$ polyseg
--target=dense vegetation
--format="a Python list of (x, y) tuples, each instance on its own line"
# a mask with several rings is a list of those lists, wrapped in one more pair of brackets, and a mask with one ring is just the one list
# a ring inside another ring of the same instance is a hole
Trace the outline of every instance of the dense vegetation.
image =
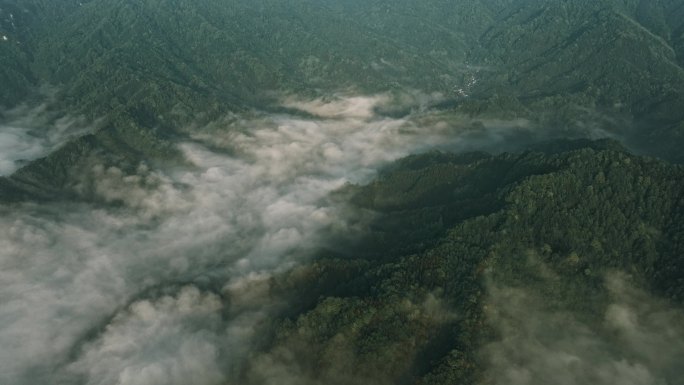
[(630, 273), (634, 280), (680, 305), (684, 299), (681, 216), (684, 212), (684, 169), (657, 160), (629, 155), (612, 142), (564, 142), (546, 146), (546, 153), (534, 151), (496, 156), (481, 154), (452, 155), (435, 153), (406, 158), (379, 180), (356, 190), (355, 203), (383, 213), (372, 227), (370, 238), (352, 257), (324, 258), (292, 276), (313, 275), (303, 293), (312, 290), (319, 295), (301, 295), (311, 301), (302, 313), (285, 319), (270, 350), (275, 362), (298, 367), (315, 383), (327, 383), (334, 378), (341, 383), (413, 383), (436, 384), (472, 383), (481, 378), (483, 365), (478, 349), (497, 333), (488, 328), (484, 313), (492, 286), (525, 288), (540, 295), (548, 309), (570, 311), (591, 325), (601, 325), (603, 309), (611, 299), (604, 283), (607, 274), (616, 270)]
[[(97, 210), (128, 213), (124, 202), (94, 198), (76, 187), (94, 167), (113, 170), (136, 183), (141, 163), (146, 171), (189, 167), (177, 144), (194, 140), (200, 128), (249, 115), (288, 113), (314, 122), (317, 116), (283, 106), (282, 99), (325, 100), (341, 95), (420, 95), (426, 102), (381, 106), (371, 120), (403, 118), (415, 127), (442, 124), (457, 135), (480, 135), (491, 122), (514, 122), (528, 137), (506, 143), (508, 152), (429, 153), (408, 156), (386, 167), (368, 185), (347, 185), (328, 198), (363, 216), (353, 234), (338, 234), (310, 261), (279, 271), (268, 279), (269, 299), (286, 297), (285, 304), (255, 328), (263, 331), (235, 375), (247, 384), (500, 384), (488, 377), (483, 348), (505, 337), (490, 315), (509, 288), (532, 293), (545, 313), (568, 314), (603, 338), (618, 340), (605, 326), (605, 309), (617, 300), (606, 281), (618, 273), (675, 310), (684, 305), (684, 83), (684, 1), (675, 0), (145, 0), (0, 0), (0, 128), (15, 110), (42, 106), (47, 126), (64, 117), (82, 117), (95, 129), (0, 179), (0, 208), (9, 212), (28, 201), (29, 211), (46, 201), (90, 204)], [(97, 326), (74, 345), (68, 363), (104, 332)], [(680, 381), (679, 372), (663, 363), (659, 368), (666, 384)], [(224, 294), (224, 276), (211, 277), (208, 291)], [(163, 220), (154, 217), (139, 227), (151, 232)], [(206, 252), (222, 253), (227, 241), (220, 240)], [(231, 309), (216, 318), (228, 324)], [(122, 300), (121, 308), (141, 298)]]
[[(98, 150), (115, 158), (119, 152), (137, 153), (140, 157), (169, 159), (175, 155), (164, 142), (179, 128), (190, 123), (211, 121), (224, 113), (256, 106), (263, 109), (276, 94), (325, 95), (334, 92), (377, 93), (408, 88), (445, 94), (444, 108), (479, 118), (526, 118), (545, 130), (560, 130), (575, 136), (610, 134), (625, 138), (637, 150), (681, 161), (684, 93), (684, 21), (682, 5), (675, 1), (524, 1), (498, 0), (417, 2), (413, 1), (270, 1), (166, 0), (152, 1), (106, 0), (78, 1), (5, 0), (0, 3), (0, 33), (9, 39), (0, 43), (1, 105), (12, 106), (45, 93), (45, 86), (57, 88), (51, 108), (101, 119), (98, 132), (89, 140), (80, 144), (87, 156)], [(24, 178), (45, 180), (50, 177), (38, 169), (28, 170)], [(68, 163), (70, 156), (62, 154), (58, 163)]]

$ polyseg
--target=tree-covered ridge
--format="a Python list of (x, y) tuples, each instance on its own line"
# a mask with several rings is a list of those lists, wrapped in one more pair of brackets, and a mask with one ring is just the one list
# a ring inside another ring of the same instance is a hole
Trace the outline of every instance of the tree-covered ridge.
[(126, 1), (88, 2), (67, 14), (48, 31), (30, 40), (34, 60), (27, 66), (41, 78), (66, 88), (62, 92), (70, 106), (76, 106), (87, 113), (98, 114), (136, 102), (153, 111), (153, 116), (167, 113), (175, 106), (177, 114), (207, 112), (223, 104), (222, 108), (237, 107), (264, 98), (263, 92), (283, 90), (291, 92), (315, 89), (335, 90), (350, 87), (368, 90), (388, 89), (394, 81), (419, 88), (422, 83), (434, 89), (444, 65), (421, 57), (420, 47), (409, 42), (390, 39), (347, 15), (334, 12), (318, 2), (240, 1), (229, 2), (204, 0), (197, 2), (171, 1)]
[[(612, 109), (614, 102), (632, 110), (639, 94), (643, 109), (681, 90), (681, 23), (677, 17), (682, 7), (676, 2), (594, 2), (575, 0), (568, 2), (514, 1), (364, 2), (203, 1), (137, 1), (43, 2), (34, 0), (20, 3), (5, 0), (3, 15), (17, 14), (15, 39), (26, 57), (13, 67), (27, 74), (29, 83), (45, 82), (62, 88), (63, 103), (95, 117), (121, 107), (136, 115), (173, 120), (169, 113), (198, 113), (244, 105), (264, 97), (263, 91), (305, 92), (339, 90), (349, 87), (368, 92), (385, 91), (394, 87), (412, 87), (428, 91), (435, 90), (457, 96), (474, 86), (471, 76), (477, 77), (479, 96), (488, 98), (507, 90), (525, 101), (556, 95), (565, 99), (573, 95)], [(3, 44), (2, 57), (13, 61), (15, 44)], [(16, 104), (21, 86), (2, 100), (2, 104)], [(662, 83), (671, 83), (669, 94)]]
[(474, 114), (493, 114), (507, 116), (523, 116), (550, 126), (593, 128), (626, 135), (635, 146), (651, 150), (656, 148), (668, 157), (678, 159), (679, 153), (671, 143), (681, 138), (683, 74), (680, 43), (682, 27), (680, 19), (663, 17), (654, 22), (655, 15), (670, 15), (683, 11), (680, 3), (642, 2), (638, 4), (612, 4), (608, 2), (523, 2), (521, 6), (500, 14), (500, 19), (478, 39), (479, 45), (474, 47), (469, 56), (471, 61), (483, 66), (481, 80), (473, 92), (482, 96), (465, 101), (459, 108)]
[[(682, 5), (677, 1), (525, 1), (501, 0), (417, 2), (412, 0), (359, 2), (317, 1), (190, 1), (172, 0), (4, 1), (0, 3), (0, 32), (9, 39), (0, 43), (1, 105), (12, 106), (35, 97), (41, 103), (41, 87), (50, 86), (55, 94), (48, 102), (53, 110), (98, 120), (95, 134), (58, 152), (48, 162), (52, 168), (66, 169), (79, 162), (75, 155), (105, 157), (108, 163), (124, 162), (134, 154), (137, 160), (177, 158), (167, 140), (187, 125), (212, 122), (230, 112), (268, 105), (285, 94), (312, 97), (338, 92), (367, 94), (411, 90), (441, 93), (443, 101), (439, 108), (478, 119), (527, 119), (539, 132), (560, 131), (574, 137), (616, 135), (638, 150), (680, 161), (684, 122), (684, 71), (682, 67)], [(46, 180), (44, 160), (40, 160), (17, 176), (23, 181)], [(69, 180), (60, 180), (50, 184), (67, 184)]]
[[(322, 259), (309, 268), (314, 279), (304, 280), (320, 297), (307, 293), (310, 309), (284, 320), (271, 348), (253, 361), (252, 381), (267, 381), (261, 372), (265, 364), (294, 377), (315, 383), (334, 381), (338, 383), (413, 383), (436, 384), (470, 383), (481, 381), (485, 368), (480, 349), (499, 334), (486, 315), (497, 287), (520, 288), (537, 294), (548, 311), (567, 311), (590, 327), (602, 328), (602, 310), (614, 300), (605, 278), (616, 272), (627, 272), (635, 282), (680, 305), (684, 294), (680, 219), (684, 210), (683, 169), (657, 160), (629, 155), (608, 141), (588, 144), (576, 143), (557, 147), (583, 147), (579, 149), (546, 154), (534, 151), (496, 156), (431, 154), (407, 158), (374, 183), (358, 188), (356, 203), (381, 213), (376, 223), (370, 227), (371, 237), (356, 253), (360, 258)], [(488, 201), (485, 210), (473, 209), (473, 200)], [(409, 234), (424, 230), (422, 242)], [(304, 275), (300, 270), (282, 282)], [(402, 247), (404, 241), (415, 248)]]

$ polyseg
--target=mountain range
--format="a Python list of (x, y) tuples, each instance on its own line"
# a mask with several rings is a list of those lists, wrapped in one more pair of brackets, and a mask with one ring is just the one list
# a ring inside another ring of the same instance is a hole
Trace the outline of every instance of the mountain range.
[(684, 67), (684, 0), (0, 0), (0, 229), (0, 380), (8, 384), (375, 384), (613, 384), (658, 385), (680, 383), (684, 353)]

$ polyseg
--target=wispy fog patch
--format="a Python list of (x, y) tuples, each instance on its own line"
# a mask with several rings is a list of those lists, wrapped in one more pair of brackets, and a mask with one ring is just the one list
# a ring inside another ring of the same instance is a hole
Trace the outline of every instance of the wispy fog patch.
[(146, 164), (140, 164), (135, 171), (135, 173), (129, 174), (114, 166), (105, 166), (101, 164), (95, 164), (85, 171), (72, 187), (73, 190), (83, 196), (93, 196), (107, 203), (116, 204), (121, 204), (131, 209), (135, 209), (138, 216), (149, 219), (173, 212), (177, 213), (185, 210), (189, 210), (192, 203), (185, 194), (186, 190), (181, 188), (168, 176), (161, 172), (152, 170)]
[(447, 102), (445, 96), (439, 92), (427, 93), (416, 90), (405, 90), (401, 92), (389, 93), (373, 96), (360, 96), (350, 97), (332, 96), (311, 100), (304, 100), (291, 96), (282, 101), (283, 106), (302, 111), (321, 118), (339, 118), (376, 119), (389, 116), (396, 117), (408, 117), (408, 115), (428, 111), (432, 107)]
[(606, 286), (612, 297), (611, 303), (603, 309), (603, 320), (592, 323), (572, 313), (548, 309), (542, 299), (527, 290), (490, 286), (488, 303), (486, 309), (489, 323), (500, 333), (498, 340), (487, 345), (481, 353), (487, 364), (485, 383), (514, 385), (555, 384), (598, 384), (659, 385), (679, 383), (682, 375), (681, 363), (684, 356), (684, 312), (661, 300), (654, 298), (638, 288), (624, 274), (612, 274), (607, 277)]
[(88, 384), (155, 385), (191, 384), (201, 374), (203, 384), (220, 384), (227, 380), (217, 360), (221, 353), (216, 345), (225, 337), (221, 314), (222, 304), (219, 297), (213, 294), (204, 294), (194, 287), (185, 287), (176, 296), (165, 296), (156, 300), (142, 300), (133, 303), (114, 317), (96, 341), (88, 343), (83, 348), (84, 354), (70, 366), (71, 370), (86, 376)]
[(283, 106), (298, 109), (319, 117), (328, 118), (370, 118), (374, 116), (374, 108), (383, 102), (388, 101), (388, 96), (382, 96), (368, 97), (358, 96), (360, 97), (338, 98), (334, 98), (330, 100), (321, 99), (305, 101), (294, 98), (285, 99)]
[(45, 156), (68, 141), (87, 133), (90, 129), (83, 119), (71, 117), (59, 116), (55, 113), (48, 111), (46, 104), (35, 107), (21, 106), (3, 113), (4, 118), (0, 121), (0, 176), (7, 176), (30, 161)]

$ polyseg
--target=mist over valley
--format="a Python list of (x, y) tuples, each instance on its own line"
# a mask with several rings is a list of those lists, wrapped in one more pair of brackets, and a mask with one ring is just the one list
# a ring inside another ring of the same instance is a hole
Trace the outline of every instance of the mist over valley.
[(684, 1), (642, 1), (432, 0), (428, 1), (230, 0), (0, 0), (0, 347), (0, 384), (162, 385), (287, 384), (607, 384), (659, 385), (680, 383), (684, 353), (684, 157)]

